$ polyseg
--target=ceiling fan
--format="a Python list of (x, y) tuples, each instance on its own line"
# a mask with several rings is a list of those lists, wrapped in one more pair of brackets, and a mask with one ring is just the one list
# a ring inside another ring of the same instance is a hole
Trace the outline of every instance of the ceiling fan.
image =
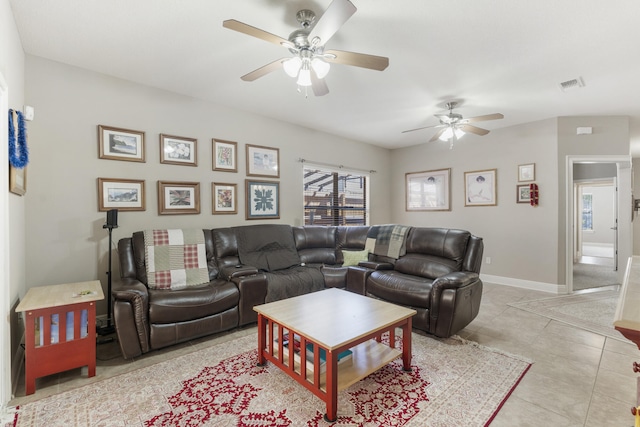
[(445, 141), (450, 140), (450, 150), (455, 142), (466, 133), (472, 133), (481, 136), (488, 134), (489, 130), (477, 127), (469, 124), (475, 122), (501, 119), (505, 116), (500, 113), (496, 113), (468, 118), (465, 119), (461, 114), (453, 113), (453, 109), (459, 104), (454, 101), (446, 103), (446, 107), (450, 112), (447, 114), (434, 114), (439, 119), (440, 124), (403, 131), (405, 133), (430, 128), (437, 128), (441, 129), (428, 141), (432, 142), (438, 139)]
[(255, 70), (241, 77), (245, 81), (253, 81), (282, 67), (289, 76), (297, 79), (299, 90), (311, 86), (314, 94), (320, 96), (326, 95), (329, 91), (324, 78), (330, 70), (330, 63), (349, 65), (381, 71), (387, 68), (390, 59), (384, 57), (338, 50), (325, 50), (326, 43), (354, 13), (358, 9), (348, 0), (334, 0), (314, 26), (316, 16), (313, 11), (306, 9), (297, 12), (296, 18), (303, 28), (293, 31), (286, 40), (278, 36), (233, 19), (223, 21), (223, 27), (243, 33), (287, 48), (294, 56), (278, 59)]

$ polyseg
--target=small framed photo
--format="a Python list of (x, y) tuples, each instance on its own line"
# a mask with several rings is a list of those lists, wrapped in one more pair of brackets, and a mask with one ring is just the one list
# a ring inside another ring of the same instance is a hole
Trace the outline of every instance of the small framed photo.
[(246, 194), (246, 220), (261, 219), (280, 219), (279, 206), (279, 182), (263, 181), (245, 180)]
[(105, 159), (140, 162), (145, 162), (145, 133), (140, 131), (98, 125), (99, 147), (99, 159)]
[(19, 168), (9, 165), (10, 170), (9, 173), (9, 192), (22, 196), (26, 193), (27, 183), (27, 167)]
[(214, 183), (212, 185), (212, 190), (213, 214), (237, 214), (237, 185), (228, 183)]
[(145, 180), (120, 179), (98, 178), (98, 211), (103, 212), (113, 209), (117, 209), (123, 211), (146, 211), (145, 198)]
[(218, 139), (212, 139), (213, 151), (212, 168), (214, 171), (233, 172), (237, 172), (237, 142), (229, 141)]
[(497, 205), (496, 181), (497, 181), (497, 168), (488, 170), (465, 172), (465, 206), (493, 206)]
[(535, 163), (528, 164), (518, 165), (518, 182), (524, 182), (535, 181)]
[(200, 182), (180, 182), (158, 181), (158, 211), (160, 215), (171, 214), (200, 214)]
[(526, 184), (522, 185), (517, 185), (517, 203), (530, 203), (531, 198), (530, 197), (530, 188), (529, 184)]
[(451, 210), (450, 201), (450, 177), (451, 169), (445, 169), (428, 171), (407, 173), (405, 174), (406, 188), (406, 211), (447, 211)]
[(247, 175), (251, 176), (274, 177), (279, 178), (279, 149), (261, 146), (251, 145), (247, 144), (246, 147)]
[(164, 134), (160, 134), (160, 162), (164, 164), (168, 164), (192, 166), (197, 166), (197, 139), (174, 136)]

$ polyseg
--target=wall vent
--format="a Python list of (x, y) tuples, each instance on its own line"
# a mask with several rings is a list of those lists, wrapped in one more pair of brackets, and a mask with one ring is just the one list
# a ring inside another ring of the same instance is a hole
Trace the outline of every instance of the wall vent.
[(562, 91), (566, 91), (576, 89), (582, 87), (584, 87), (584, 82), (581, 76), (577, 78), (573, 79), (562, 82), (559, 85)]

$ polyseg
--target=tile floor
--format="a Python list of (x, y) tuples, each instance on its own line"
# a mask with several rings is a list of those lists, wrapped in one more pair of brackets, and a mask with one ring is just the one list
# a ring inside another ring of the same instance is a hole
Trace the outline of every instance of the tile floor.
[[(480, 315), (458, 335), (482, 344), (534, 359), (534, 364), (493, 421), (491, 427), (543, 426), (548, 427), (630, 427), (635, 423), (629, 409), (636, 404), (637, 375), (632, 372), (633, 361), (640, 361), (640, 352), (633, 344), (608, 338), (508, 306), (508, 303), (547, 297), (551, 294), (485, 283)], [(9, 405), (18, 405), (145, 366), (204, 347), (228, 341), (256, 331), (251, 327), (153, 352), (131, 361), (125, 361), (119, 356), (116, 344), (106, 344), (99, 352), (104, 360), (98, 360), (97, 375), (90, 379), (86, 379), (86, 368), (38, 379), (36, 394), (24, 397), (24, 380), (19, 383), (16, 395)]]

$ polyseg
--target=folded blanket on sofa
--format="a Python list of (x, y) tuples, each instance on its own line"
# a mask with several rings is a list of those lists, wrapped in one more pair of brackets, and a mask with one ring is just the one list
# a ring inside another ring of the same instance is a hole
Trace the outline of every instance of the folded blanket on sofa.
[(201, 229), (167, 229), (163, 230), (144, 230), (145, 254), (145, 261), (147, 273), (148, 287), (154, 289), (179, 289), (209, 283), (209, 276), (206, 257), (204, 234)]
[(247, 265), (255, 267), (262, 271), (274, 271), (288, 268), (297, 265), (301, 263), (296, 247), (291, 226), (283, 224), (263, 224), (265, 225), (245, 226), (232, 227), (236, 235), (238, 247), (238, 255), (241, 263)]
[(365, 244), (365, 249), (376, 255), (397, 259), (406, 254), (406, 237), (411, 227), (407, 226), (389, 224), (387, 225), (372, 226), (368, 232)]

